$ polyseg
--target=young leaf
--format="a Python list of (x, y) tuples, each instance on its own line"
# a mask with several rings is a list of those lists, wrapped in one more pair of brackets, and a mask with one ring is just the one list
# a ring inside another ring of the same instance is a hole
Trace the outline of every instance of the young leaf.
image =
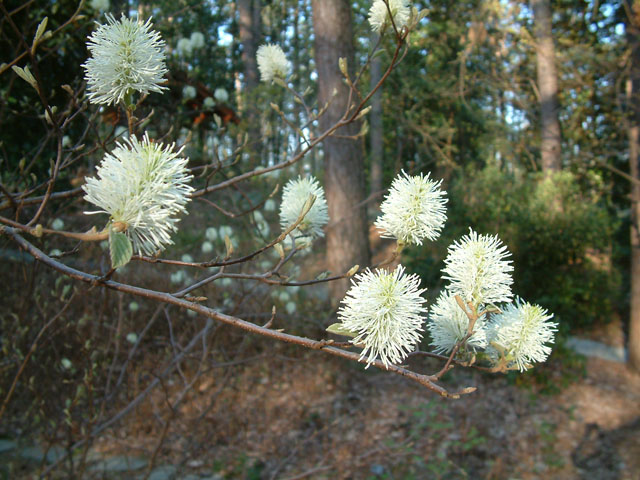
[(133, 253), (133, 249), (130, 239), (123, 233), (117, 232), (110, 228), (109, 231), (109, 245), (112, 268), (118, 268), (127, 264), (130, 260)]
[(357, 336), (357, 333), (351, 331), (344, 328), (341, 323), (335, 323), (326, 328), (327, 332), (335, 334), (344, 336), (353, 337)]

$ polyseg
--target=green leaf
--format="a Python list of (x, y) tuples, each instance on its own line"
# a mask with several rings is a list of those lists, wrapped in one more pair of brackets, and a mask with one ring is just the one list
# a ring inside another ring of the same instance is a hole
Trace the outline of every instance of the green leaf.
[(327, 327), (326, 331), (333, 334), (351, 337), (356, 337), (358, 334), (355, 332), (353, 332), (344, 328), (341, 323), (335, 323)]
[(133, 253), (133, 250), (131, 242), (125, 234), (121, 232), (116, 232), (110, 228), (109, 233), (109, 243), (111, 262), (113, 269), (118, 268), (127, 264), (130, 260)]

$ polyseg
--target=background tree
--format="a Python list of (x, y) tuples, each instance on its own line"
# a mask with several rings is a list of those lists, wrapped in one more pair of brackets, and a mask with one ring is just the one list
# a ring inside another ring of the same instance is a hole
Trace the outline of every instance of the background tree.
[[(363, 154), (360, 140), (352, 137), (359, 133), (359, 123), (342, 128), (323, 142), (324, 180), (330, 220), (327, 232), (327, 265), (332, 272), (344, 271), (354, 265), (368, 266), (370, 258), (368, 236), (366, 197)], [(313, 14), (315, 59), (318, 76), (318, 107), (326, 110), (319, 120), (320, 129), (325, 130), (349, 112), (354, 98), (345, 82), (336, 59), (345, 58), (351, 75), (355, 70), (355, 62), (351, 4), (346, 0), (312, 0)], [(332, 298), (337, 302), (347, 290), (349, 281), (345, 280), (331, 284)]]

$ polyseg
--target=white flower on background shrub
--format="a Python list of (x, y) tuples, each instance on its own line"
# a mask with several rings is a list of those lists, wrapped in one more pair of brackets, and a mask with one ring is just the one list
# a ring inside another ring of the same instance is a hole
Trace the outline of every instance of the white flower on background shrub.
[(150, 19), (145, 23), (123, 17), (117, 22), (112, 15), (107, 15), (107, 24), (100, 25), (88, 39), (87, 47), (91, 56), (83, 65), (87, 87), (89, 102), (97, 104), (117, 104), (136, 91), (145, 94), (151, 92), (161, 92), (167, 88), (160, 85), (167, 70), (165, 63), (164, 42), (153, 28)]
[(53, 220), (51, 227), (54, 230), (58, 231), (63, 229), (64, 227), (64, 222), (62, 219), (58, 218), (57, 218)]
[(285, 79), (290, 73), (291, 67), (281, 47), (273, 44), (266, 44), (260, 46), (257, 51), (257, 61), (262, 81), (271, 82), (275, 78)]
[(549, 322), (554, 316), (538, 305), (527, 303), (518, 298), (515, 302), (507, 305), (502, 309), (502, 313), (493, 315), (488, 325), (487, 338), (489, 345), (486, 350), (489, 355), (495, 362), (501, 358), (501, 349), (507, 361), (507, 367), (511, 368), (516, 367), (521, 371), (528, 370), (533, 362), (544, 362), (552, 351), (551, 347), (545, 344), (554, 342), (554, 337), (557, 330), (557, 323)]
[(190, 38), (190, 42), (193, 49), (201, 48), (204, 47), (205, 43), (205, 39), (204, 35), (200, 32), (195, 31), (191, 34)]
[(264, 205), (264, 210), (267, 212), (271, 212), (275, 211), (277, 206), (274, 200), (272, 199), (267, 199)]
[(233, 234), (233, 230), (230, 226), (226, 225), (223, 225), (219, 227), (219, 238), (224, 239), (226, 235), (227, 237), (231, 238)]
[(394, 180), (385, 199), (381, 205), (382, 214), (375, 222), (376, 227), (382, 230), (382, 238), (394, 238), (403, 243), (421, 245), (424, 239), (435, 240), (440, 234), (446, 220), (446, 192), (440, 189), (442, 180), (436, 182), (423, 175), (411, 176), (402, 171)]
[(229, 97), (228, 93), (227, 92), (224, 88), (216, 88), (214, 92), (214, 98), (218, 101), (224, 103), (228, 101)]
[(341, 327), (355, 334), (351, 342), (355, 344), (363, 344), (361, 359), (367, 357), (367, 367), (378, 357), (387, 367), (390, 363), (396, 364), (404, 360), (420, 340), (423, 322), (427, 313), (426, 302), (420, 295), (427, 289), (420, 289), (420, 279), (416, 274), (406, 275), (402, 266), (398, 265), (394, 271), (378, 270), (374, 272), (369, 270), (355, 276), (352, 280), (352, 285), (342, 302), (343, 306), (338, 312)]
[(213, 244), (209, 241), (206, 241), (202, 243), (201, 248), (202, 253), (203, 253), (207, 254), (212, 252), (214, 249), (214, 248)]
[(218, 233), (215, 227), (208, 227), (205, 232), (205, 236), (208, 240), (213, 242), (217, 240), (218, 238)]
[(189, 38), (181, 38), (177, 41), (176, 46), (176, 51), (180, 54), (184, 56), (187, 56), (191, 54), (193, 46)]
[(83, 199), (101, 208), (96, 213), (102, 212), (110, 214), (110, 222), (118, 222), (126, 226), (125, 233), (133, 243), (133, 249), (139, 253), (151, 255), (171, 244), (171, 234), (177, 230), (178, 214), (186, 212), (185, 206), (190, 199), (189, 194), (194, 190), (188, 183), (192, 177), (186, 169), (188, 159), (180, 156), (182, 149), (174, 152), (174, 144), (166, 146), (160, 143), (152, 143), (146, 134), (141, 142), (134, 137), (122, 143), (116, 143), (116, 148), (106, 154), (97, 170), (97, 177), (86, 178), (86, 184), (82, 187), (86, 194)]
[(213, 98), (211, 97), (206, 97), (203, 102), (203, 104), (204, 108), (208, 109), (212, 109), (215, 105), (215, 102)]
[(442, 278), (451, 282), (447, 288), (455, 295), (459, 295), (465, 302), (470, 302), (476, 307), (480, 304), (493, 304), (510, 301), (512, 296), (511, 287), (513, 281), (511, 274), (513, 267), (510, 260), (506, 260), (511, 254), (497, 236), (479, 235), (470, 228), (469, 234), (464, 236), (449, 247)]
[[(448, 353), (452, 351), (455, 345), (465, 337), (467, 333), (469, 325), (469, 319), (467, 315), (458, 304), (454, 295), (445, 290), (439, 296), (435, 304), (431, 307), (427, 327), (432, 339), (431, 345), (433, 346), (436, 353)], [(483, 316), (476, 320), (474, 327), (474, 334), (466, 341), (466, 346), (473, 350), (486, 348), (487, 344), (485, 326), (485, 317)]]
[(108, 0), (91, 0), (90, 3), (91, 8), (97, 11), (104, 12), (110, 9), (110, 1)]
[(386, 27), (391, 26), (391, 19), (389, 15), (389, 9), (393, 15), (393, 21), (398, 31), (407, 25), (410, 15), (410, 8), (407, 0), (388, 0), (389, 8), (387, 6), (383, 0), (375, 0), (369, 11), (369, 22), (373, 31), (379, 33), (383, 31)]
[(190, 254), (186, 253), (181, 256), (181, 261), (187, 263), (193, 263), (194, 259), (193, 258)]
[(323, 228), (329, 222), (328, 209), (325, 197), (324, 191), (315, 177), (311, 176), (306, 178), (299, 177), (295, 180), (291, 180), (284, 186), (280, 210), (280, 223), (283, 230), (287, 229), (290, 226), (296, 221), (302, 212), (304, 206), (308, 199), (311, 195), (315, 196), (315, 200), (311, 208), (302, 221), (296, 228), (293, 233), (304, 236), (310, 236), (313, 238), (324, 236)]
[(197, 94), (195, 87), (188, 85), (184, 87), (182, 91), (182, 95), (185, 100), (189, 100), (195, 98)]

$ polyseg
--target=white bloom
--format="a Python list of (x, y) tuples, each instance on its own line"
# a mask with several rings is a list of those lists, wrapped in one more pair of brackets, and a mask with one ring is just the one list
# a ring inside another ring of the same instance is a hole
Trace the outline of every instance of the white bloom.
[(487, 353), (496, 361), (501, 357), (496, 345), (503, 350), (508, 362), (507, 367), (517, 366), (521, 372), (530, 367), (532, 362), (544, 362), (551, 352), (551, 348), (544, 343), (553, 343), (557, 324), (549, 321), (554, 316), (539, 306), (524, 302), (518, 298), (515, 302), (504, 307), (501, 314), (493, 315), (489, 324), (487, 336), (490, 345), (487, 349)]
[(62, 251), (58, 249), (54, 249), (50, 251), (49, 254), (50, 257), (59, 257), (62, 255)]
[[(452, 351), (455, 345), (466, 336), (469, 325), (469, 318), (458, 304), (454, 295), (445, 290), (441, 293), (436, 302), (431, 308), (427, 327), (432, 338), (431, 345), (435, 347), (435, 353), (448, 353)], [(485, 317), (483, 316), (476, 320), (473, 335), (467, 340), (466, 345), (474, 350), (486, 347)]]
[(133, 332), (132, 332), (128, 334), (127, 333), (126, 339), (129, 343), (134, 344), (135, 344), (138, 338), (137, 334)]
[(379, 357), (385, 365), (401, 362), (420, 340), (423, 321), (428, 309), (423, 305), (426, 301), (419, 295), (427, 289), (419, 289), (420, 279), (417, 275), (404, 275), (404, 268), (399, 264), (394, 272), (379, 270), (375, 272), (367, 270), (351, 280), (353, 284), (342, 301), (344, 305), (337, 313), (342, 327), (358, 335), (350, 341), (355, 344), (363, 344), (364, 348), (361, 354), (361, 359), (368, 355), (367, 366)]
[(286, 290), (281, 292), (280, 292), (278, 296), (280, 302), (285, 303), (289, 301), (290, 299), (290, 294)]
[(400, 31), (405, 25), (406, 27), (410, 14), (410, 9), (407, 0), (388, 0), (389, 8), (387, 6), (383, 0), (375, 0), (369, 11), (369, 22), (373, 31), (378, 33), (384, 30), (385, 27), (391, 25), (389, 14), (389, 10), (390, 10), (393, 17), (393, 21), (398, 31)]
[(110, 1), (108, 0), (91, 0), (90, 3), (91, 8), (97, 11), (99, 11), (103, 12), (109, 10), (110, 6)]
[(123, 125), (118, 125), (115, 130), (114, 135), (115, 139), (122, 136), (124, 140), (125, 139), (128, 138), (129, 134), (127, 127), (121, 126)]
[(183, 150), (173, 151), (174, 145), (163, 146), (159, 143), (152, 143), (146, 134), (141, 142), (134, 137), (123, 144), (118, 143), (112, 152), (106, 154), (97, 170), (97, 177), (88, 179), (82, 189), (86, 192), (85, 200), (101, 208), (100, 212), (109, 213), (111, 222), (120, 222), (127, 226), (125, 232), (133, 243), (134, 250), (141, 254), (145, 253), (150, 255), (172, 243), (170, 236), (176, 230), (177, 214), (185, 212), (185, 206), (193, 189), (187, 182), (193, 177), (186, 170), (187, 159), (179, 156)]
[(259, 46), (257, 53), (257, 58), (258, 66), (261, 76), (261, 80), (266, 82), (273, 81), (273, 79), (277, 77), (285, 79), (290, 72), (290, 65), (281, 47), (277, 45), (269, 44)]
[(189, 100), (195, 98), (197, 94), (195, 87), (188, 85), (183, 88), (182, 95), (185, 100)]
[(212, 252), (214, 248), (213, 244), (211, 242), (207, 241), (203, 242), (201, 247), (201, 251), (206, 254)]
[(204, 35), (200, 32), (197, 32), (197, 31), (192, 33), (190, 37), (190, 41), (192, 48), (196, 49), (198, 48), (202, 48), (205, 44), (205, 39)]
[(64, 148), (68, 148), (70, 145), (71, 147), (71, 140), (69, 136), (68, 135), (64, 135), (62, 139), (62, 147)]
[(311, 208), (302, 221), (292, 233), (297, 233), (303, 236), (320, 237), (324, 236), (323, 228), (329, 221), (328, 210), (323, 188), (319, 184), (315, 177), (311, 176), (304, 179), (300, 177), (296, 180), (291, 180), (284, 186), (280, 210), (280, 221), (283, 231), (297, 220), (308, 198), (312, 195), (316, 197), (314, 202)]
[(476, 307), (480, 304), (491, 304), (510, 301), (512, 295), (511, 290), (513, 265), (511, 261), (505, 259), (511, 255), (497, 236), (479, 235), (470, 228), (470, 233), (449, 247), (442, 278), (452, 281), (448, 288), (452, 293), (458, 295), (467, 302), (471, 302)]
[(215, 102), (213, 98), (211, 97), (206, 97), (203, 102), (203, 106), (208, 109), (212, 109), (215, 105)]
[(285, 307), (286, 312), (290, 315), (291, 315), (296, 312), (297, 308), (295, 302), (288, 302)]
[(399, 241), (404, 243), (421, 245), (424, 238), (434, 240), (439, 236), (446, 219), (446, 192), (439, 188), (443, 180), (436, 182), (429, 179), (429, 173), (426, 177), (421, 174), (417, 176), (410, 176), (403, 172), (394, 179), (389, 192), (381, 206), (382, 215), (376, 220), (375, 225), (383, 231), (382, 236), (386, 238), (395, 238)]
[(212, 241), (216, 241), (218, 238), (218, 234), (217, 230), (213, 227), (208, 227), (205, 232), (205, 236), (208, 240)]
[(131, 312), (135, 312), (139, 310), (139, 305), (137, 302), (133, 301), (129, 303), (129, 309)]
[(52, 225), (51, 224), (52, 229), (58, 231), (63, 229), (64, 227), (64, 222), (62, 219), (58, 218), (57, 218), (53, 220)]
[(107, 24), (99, 26), (89, 38), (87, 46), (92, 56), (82, 65), (85, 70), (85, 77), (87, 84), (88, 97), (91, 103), (102, 104), (117, 104), (135, 91), (145, 94), (152, 92), (160, 92), (167, 88), (159, 85), (164, 81), (163, 77), (167, 70), (165, 65), (164, 42), (160, 37), (159, 33), (151, 29), (152, 25), (150, 19), (145, 23), (123, 17), (118, 22), (111, 15), (107, 15)]
[(181, 283), (185, 281), (187, 277), (186, 273), (182, 270), (178, 270), (170, 275), (170, 282), (176, 284)]
[(276, 207), (276, 204), (274, 200), (272, 199), (267, 199), (264, 205), (264, 210), (268, 212), (272, 212), (275, 211)]
[(219, 237), (224, 240), (225, 236), (231, 237), (233, 234), (233, 229), (229, 226), (224, 225), (220, 227), (219, 228)]
[(178, 53), (187, 56), (191, 54), (193, 47), (191, 42), (190, 39), (186, 38), (180, 38), (176, 44), (176, 49)]
[(228, 101), (229, 96), (227, 92), (224, 88), (216, 88), (214, 92), (214, 98), (218, 101), (224, 103)]
[(181, 257), (181, 261), (187, 263), (192, 263), (193, 261), (193, 257), (189, 254), (183, 254)]

